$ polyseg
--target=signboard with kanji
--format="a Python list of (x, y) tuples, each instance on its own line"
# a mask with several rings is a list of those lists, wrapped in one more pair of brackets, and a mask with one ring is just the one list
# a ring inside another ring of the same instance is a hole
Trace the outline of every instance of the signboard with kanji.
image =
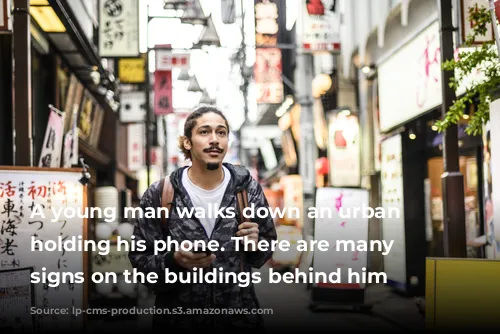
[(340, 15), (336, 0), (302, 0), (303, 29), (302, 34), (302, 46), (305, 51), (314, 52), (323, 51), (335, 53), (339, 53), (341, 48), (340, 37)]
[(161, 71), (169, 71), (175, 68), (183, 70), (188, 70), (190, 65), (190, 53), (173, 53), (168, 50), (156, 50), (156, 70)]
[(172, 71), (160, 71), (156, 70), (154, 78), (154, 113), (159, 116), (169, 114), (173, 112), (172, 95)]
[(99, 0), (99, 55), (102, 57), (137, 57), (140, 55), (139, 46), (139, 1), (135, 0)]
[[(83, 329), (85, 315), (77, 315), (73, 312), (64, 312), (54, 313), (49, 310), (62, 309), (69, 310), (73, 308), (83, 309), (87, 308), (88, 284), (89, 279), (87, 268), (88, 252), (77, 247), (53, 247), (58, 244), (77, 244), (78, 240), (88, 240), (87, 227), (87, 218), (78, 213), (86, 211), (86, 188), (79, 181), (82, 175), (81, 170), (73, 169), (41, 168), (0, 166), (0, 272), (29, 267), (33, 267), (34, 272), (31, 278), (35, 286), (36, 307), (42, 311), (35, 314), (36, 331), (40, 332), (77, 330)], [(26, 282), (19, 281), (16, 287), (11, 287), (12, 302), (26, 294)], [(0, 308), (0, 315), (12, 319), (20, 317), (13, 304), (11, 309)], [(10, 292), (0, 289), (0, 299)], [(41, 278), (47, 276), (53, 279)]]

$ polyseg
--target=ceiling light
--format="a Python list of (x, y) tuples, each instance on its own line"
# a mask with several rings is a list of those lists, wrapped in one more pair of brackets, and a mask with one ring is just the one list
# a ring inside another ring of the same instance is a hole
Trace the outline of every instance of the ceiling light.
[[(30, 14), (41, 28), (44, 32), (51, 33), (61, 33), (66, 32), (66, 28), (57, 15), (51, 6), (50, 7), (46, 1), (32, 1), (30, 7)], [(45, 3), (48, 5), (43, 5)], [(41, 5), (36, 5), (40, 3)]]

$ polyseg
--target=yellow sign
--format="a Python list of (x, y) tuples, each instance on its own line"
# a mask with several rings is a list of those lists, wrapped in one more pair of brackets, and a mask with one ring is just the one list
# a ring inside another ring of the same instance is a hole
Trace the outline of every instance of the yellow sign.
[(426, 263), (426, 318), (427, 328), (431, 330), (445, 330), (452, 329), (478, 331), (497, 328), (500, 315), (498, 304), (500, 297), (500, 261), (480, 259), (463, 259), (427, 258)]
[(118, 60), (118, 68), (119, 80), (123, 83), (145, 83), (146, 67), (145, 69), (146, 63), (145, 58), (123, 58)]

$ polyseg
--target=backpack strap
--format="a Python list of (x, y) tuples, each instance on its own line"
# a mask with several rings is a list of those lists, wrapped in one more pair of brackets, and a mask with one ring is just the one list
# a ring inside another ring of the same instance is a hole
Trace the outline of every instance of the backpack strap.
[[(244, 190), (238, 192), (237, 195), (238, 206), (240, 215), (240, 224), (244, 222), (248, 222), (250, 220), (243, 214), (243, 210), (247, 207), (248, 207), (248, 195), (246, 189), (242, 189)], [(243, 271), (243, 262), (244, 258), (243, 255), (243, 251), (240, 251), (240, 269), (242, 273)]]
[[(167, 208), (168, 212), (170, 211), (173, 202), (174, 190), (169, 177), (167, 177), (169, 176), (165, 177), (161, 187), (161, 207), (163, 208)], [(162, 219), (162, 225), (165, 229), (167, 226), (167, 219), (169, 215), (164, 214), (163, 213), (161, 217)]]

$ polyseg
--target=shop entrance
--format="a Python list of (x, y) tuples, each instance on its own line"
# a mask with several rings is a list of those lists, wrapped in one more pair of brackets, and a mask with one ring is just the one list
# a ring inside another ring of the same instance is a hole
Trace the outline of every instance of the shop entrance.
[[(481, 136), (470, 136), (464, 131), (467, 126), (465, 119), (459, 125), (459, 161), (460, 171), (464, 179), (464, 200), (466, 216), (465, 221), (466, 226), (467, 258), (485, 258), (483, 243), (479, 240), (484, 234), (484, 218), (483, 209), (484, 197), (482, 189), (483, 177), (481, 168), (483, 159)], [(444, 257), (443, 240), (444, 233), (443, 214), (443, 206), (441, 177), (444, 172), (443, 149), (443, 133), (439, 133), (433, 125), (440, 114), (440, 110), (436, 110), (420, 120), (419, 124), (425, 126), (426, 148), (426, 171), (427, 175), (424, 184), (426, 234), (428, 243), (428, 256), (435, 257)]]

